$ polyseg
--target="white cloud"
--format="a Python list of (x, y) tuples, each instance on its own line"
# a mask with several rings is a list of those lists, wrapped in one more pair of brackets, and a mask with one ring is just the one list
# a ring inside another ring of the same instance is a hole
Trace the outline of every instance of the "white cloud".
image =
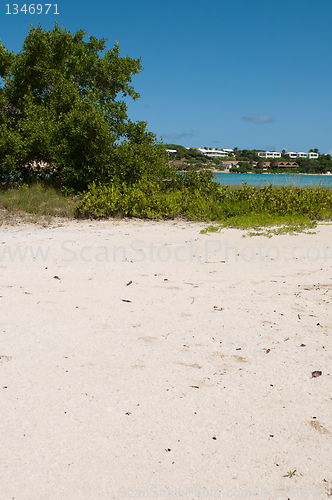
[(294, 84), (295, 83), (291, 80), (286, 80), (288, 81), (284, 81), (281, 85), (282, 87), (293, 86)]
[(270, 116), (269, 114), (247, 114), (241, 118), (242, 120), (257, 124), (270, 123), (274, 121)]
[(181, 140), (187, 138), (194, 137), (196, 134), (192, 132), (183, 132), (179, 134), (178, 133), (174, 133), (164, 134), (161, 136), (171, 142)]

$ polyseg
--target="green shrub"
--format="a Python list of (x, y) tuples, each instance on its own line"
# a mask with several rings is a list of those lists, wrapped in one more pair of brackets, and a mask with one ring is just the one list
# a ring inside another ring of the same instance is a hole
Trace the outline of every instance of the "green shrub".
[(131, 185), (124, 183), (100, 184), (92, 183), (87, 191), (82, 194), (77, 206), (77, 215), (81, 217), (103, 217), (120, 216), (150, 218), (172, 218), (180, 216), (184, 216), (192, 220), (218, 221), (235, 225), (241, 225), (241, 221), (249, 227), (257, 225), (258, 221), (262, 221), (266, 224), (272, 223), (279, 218), (300, 218), (298, 222), (316, 219), (329, 219), (332, 215), (332, 194), (330, 190), (318, 188), (303, 188), (283, 187), (275, 190), (271, 185), (260, 188), (251, 187), (244, 183), (239, 189), (231, 189), (227, 186), (221, 186), (214, 182), (212, 172), (192, 172), (177, 174), (170, 172), (170, 179), (151, 180), (145, 176), (135, 184)]

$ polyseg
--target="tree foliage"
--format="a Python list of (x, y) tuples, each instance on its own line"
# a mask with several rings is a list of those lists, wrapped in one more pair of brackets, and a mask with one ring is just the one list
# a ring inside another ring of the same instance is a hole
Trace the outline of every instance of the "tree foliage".
[[(120, 175), (132, 183), (143, 170), (165, 165), (164, 148), (156, 142), (155, 136), (146, 130), (146, 122), (131, 123), (127, 115), (127, 106), (123, 99), (128, 96), (135, 100), (140, 97), (131, 84), (132, 76), (142, 71), (141, 60), (121, 56), (117, 41), (112, 49), (105, 51), (106, 38), (99, 40), (91, 35), (86, 42), (85, 33), (82, 29), (73, 34), (55, 24), (53, 31), (44, 31), (40, 25), (36, 28), (30, 27), (30, 31), (23, 44), (22, 50), (17, 54), (8, 51), (0, 44), (0, 73), (3, 83), (0, 93), (0, 163), (4, 174), (15, 171), (25, 175), (31, 173), (27, 165), (34, 161), (46, 163), (49, 167), (48, 174), (56, 178), (63, 184), (83, 187), (93, 180), (112, 180), (115, 175)], [(140, 163), (134, 159), (144, 150), (144, 161)], [(131, 161), (132, 172), (128, 168)]]

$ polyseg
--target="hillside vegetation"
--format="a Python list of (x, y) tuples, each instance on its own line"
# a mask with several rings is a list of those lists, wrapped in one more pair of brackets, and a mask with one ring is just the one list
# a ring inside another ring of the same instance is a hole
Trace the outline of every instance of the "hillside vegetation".
[(200, 152), (197, 148), (192, 148), (188, 149), (180, 145), (174, 144), (166, 144), (165, 147), (169, 150), (176, 150), (176, 153), (169, 153), (169, 164), (178, 170), (185, 171), (204, 169), (208, 168), (217, 169), (220, 167), (220, 159), (209, 158), (205, 155)]

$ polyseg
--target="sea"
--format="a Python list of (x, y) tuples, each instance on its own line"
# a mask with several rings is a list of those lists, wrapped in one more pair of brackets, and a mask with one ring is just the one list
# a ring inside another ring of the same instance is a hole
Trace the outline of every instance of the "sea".
[(216, 173), (215, 176), (217, 182), (223, 185), (242, 185), (244, 182), (252, 186), (265, 186), (271, 184), (274, 186), (280, 186), (285, 185), (285, 186), (308, 187), (332, 187), (332, 175), (314, 174), (274, 174), (270, 173), (262, 174), (254, 174), (246, 173), (248, 174), (234, 173)]

